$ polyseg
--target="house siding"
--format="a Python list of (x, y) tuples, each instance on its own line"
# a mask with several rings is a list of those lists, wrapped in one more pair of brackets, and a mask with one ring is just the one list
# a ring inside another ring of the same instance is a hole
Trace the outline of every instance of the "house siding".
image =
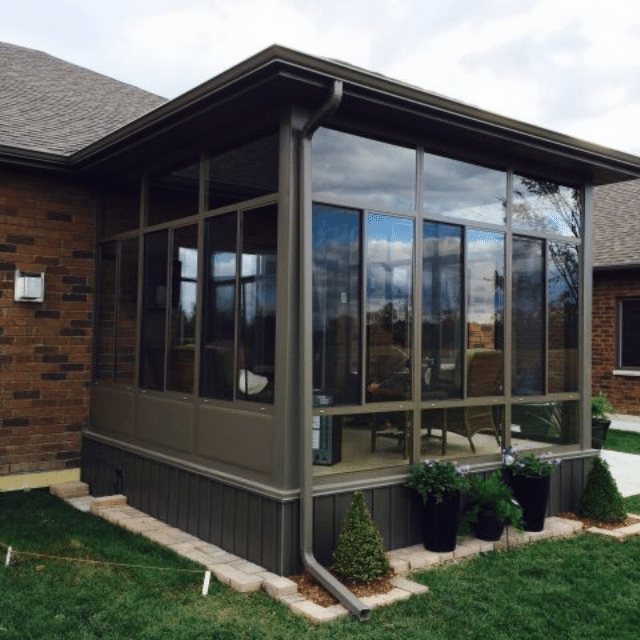
[(640, 414), (640, 377), (629, 375), (613, 374), (618, 368), (618, 343), (619, 301), (628, 298), (640, 298), (640, 269), (596, 271), (594, 275), (593, 298), (593, 341), (592, 376), (593, 394), (605, 392), (617, 413)]
[[(68, 181), (42, 174), (0, 170), (0, 408), (0, 475), (77, 468), (80, 462), (81, 431), (88, 424), (92, 345), (92, 315), (94, 276), (94, 234), (95, 202), (91, 191)], [(14, 274), (16, 269), (45, 273), (45, 300), (43, 304), (14, 302)]]

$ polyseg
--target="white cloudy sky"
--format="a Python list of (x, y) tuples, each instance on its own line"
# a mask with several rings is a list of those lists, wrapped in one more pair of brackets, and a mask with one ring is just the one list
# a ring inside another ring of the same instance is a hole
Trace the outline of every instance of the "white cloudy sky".
[(486, 109), (635, 154), (640, 154), (640, 2), (634, 0), (382, 0), (0, 0), (0, 41), (35, 48), (170, 98), (182, 93), (271, 44), (278, 43), (315, 55), (337, 58)]

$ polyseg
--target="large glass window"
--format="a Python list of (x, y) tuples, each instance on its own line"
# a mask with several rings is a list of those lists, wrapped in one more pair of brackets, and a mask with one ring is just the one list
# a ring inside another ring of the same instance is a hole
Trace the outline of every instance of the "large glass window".
[(235, 317), (237, 254), (237, 213), (230, 213), (207, 220), (205, 228), (205, 281), (203, 315), (202, 362), (201, 379), (201, 395), (208, 397), (232, 400), (234, 387), (235, 355)]
[(224, 152), (213, 154), (209, 157), (208, 166), (207, 194), (208, 200), (207, 209), (215, 209), (227, 205), (239, 203), (256, 197), (273, 193), (278, 190), (278, 156), (279, 135), (275, 133)]
[(138, 237), (101, 245), (99, 252), (99, 269), (100, 283), (97, 310), (96, 356), (95, 379), (100, 380), (110, 380), (123, 384), (133, 384), (135, 380), (135, 354), (137, 335), (138, 242)]
[(120, 242), (119, 286), (117, 298), (116, 357), (115, 380), (121, 384), (135, 384), (135, 358), (138, 328), (137, 321), (138, 295), (138, 285), (139, 239), (135, 237)]
[(463, 277), (462, 228), (458, 226), (429, 222), (425, 222), (423, 228), (422, 306), (422, 363), (423, 399), (440, 399), (461, 396), (462, 388), (462, 305)]
[(248, 400), (263, 402), (273, 402), (275, 363), (275, 340), (277, 261), (277, 209), (275, 205), (270, 205), (244, 212), (242, 220), (242, 238), (239, 285), (238, 340), (238, 396)]
[(96, 329), (96, 355), (95, 378), (99, 380), (111, 380), (114, 374), (115, 356), (117, 273), (117, 243), (111, 242), (101, 246), (99, 255), (100, 279)]
[(163, 391), (165, 386), (165, 350), (168, 291), (168, 248), (169, 232), (165, 230), (146, 235), (144, 243), (143, 284), (143, 310), (141, 340), (140, 387)]
[(141, 193), (139, 180), (132, 184), (118, 185), (111, 186), (103, 195), (102, 205), (101, 226), (100, 232), (103, 237), (122, 232), (137, 229), (140, 224), (140, 215)]
[(225, 214), (207, 219), (205, 230), (205, 269), (201, 379), (200, 394), (206, 397), (228, 400), (237, 399), (259, 402), (273, 403), (275, 364), (275, 336), (277, 261), (277, 209), (274, 204), (243, 212)]
[(424, 200), (423, 209), (425, 217), (444, 216), (460, 218), (467, 220), (503, 225), (505, 221), (507, 199), (506, 198), (506, 172), (499, 171), (427, 153), (424, 156), (423, 187)]
[(505, 259), (504, 234), (471, 229), (467, 233), (466, 253), (467, 297), (467, 397), (476, 397), (502, 395), (504, 390), (503, 382), (504, 293)]
[(548, 278), (548, 341), (548, 375), (549, 392), (572, 392), (578, 390), (578, 379), (579, 361), (578, 357), (579, 295), (579, 251), (577, 246), (560, 243), (549, 243)]
[(361, 384), (361, 211), (315, 204), (313, 210), (313, 343), (314, 347), (313, 368), (313, 380), (316, 404), (321, 401), (327, 404), (356, 404), (360, 402)]
[(411, 397), (411, 345), (414, 224), (412, 220), (369, 213), (367, 217), (366, 238), (366, 285), (367, 373), (366, 377), (367, 401), (374, 402), (407, 399)]
[(544, 240), (514, 236), (513, 241), (512, 317), (512, 391), (514, 395), (532, 395), (544, 393), (545, 379), (544, 373), (545, 329), (545, 283)]
[(576, 237), (581, 237), (581, 220), (582, 202), (580, 189), (564, 186), (553, 182), (513, 175), (513, 228), (519, 230), (546, 234)]
[(411, 210), (415, 209), (416, 171), (416, 154), (415, 150), (325, 128), (320, 128), (313, 138), (313, 191), (315, 200), (334, 199), (338, 198), (378, 209), (389, 210)]
[(167, 389), (187, 393), (193, 393), (196, 304), (198, 262), (197, 245), (197, 224), (174, 230), (173, 234), (170, 322), (170, 338), (167, 371)]
[(153, 225), (197, 214), (199, 198), (199, 172), (200, 168), (199, 161), (161, 175), (151, 177), (149, 182), (148, 205), (148, 224)]
[(620, 301), (619, 312), (620, 316), (619, 320), (620, 324), (619, 347), (619, 362), (621, 368), (637, 369), (640, 368), (640, 300), (636, 299), (624, 299)]

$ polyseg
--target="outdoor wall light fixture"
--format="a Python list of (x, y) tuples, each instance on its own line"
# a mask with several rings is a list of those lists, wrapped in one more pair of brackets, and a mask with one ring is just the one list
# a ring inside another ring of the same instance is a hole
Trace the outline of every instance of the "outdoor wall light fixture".
[(17, 270), (15, 271), (14, 292), (14, 301), (19, 302), (31, 302), (40, 303), (44, 302), (44, 272), (28, 272)]

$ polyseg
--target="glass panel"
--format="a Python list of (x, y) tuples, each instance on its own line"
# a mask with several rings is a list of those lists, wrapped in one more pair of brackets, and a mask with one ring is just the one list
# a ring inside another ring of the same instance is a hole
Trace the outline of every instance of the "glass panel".
[(313, 381), (317, 401), (329, 404), (355, 404), (360, 402), (361, 378), (361, 216), (359, 211), (344, 209), (315, 204), (313, 211)]
[(576, 246), (557, 243), (549, 243), (549, 265), (548, 269), (549, 295), (548, 303), (549, 311), (549, 330), (548, 375), (549, 393), (578, 391), (578, 368), (579, 364), (578, 351), (579, 277), (579, 252)]
[(424, 410), (421, 414), (421, 458), (453, 458), (457, 460), (477, 455), (490, 455), (500, 453), (504, 430), (504, 407), (500, 405), (479, 406)]
[(512, 293), (513, 297), (512, 322), (512, 395), (529, 395), (544, 393), (545, 310), (544, 241), (513, 236), (513, 272)]
[(621, 351), (620, 356), (621, 366), (625, 368), (640, 368), (640, 333), (637, 328), (640, 327), (640, 300), (623, 300), (621, 303), (621, 329), (622, 333), (621, 340)]
[(525, 404), (516, 404), (512, 406), (511, 445), (519, 449), (537, 448), (547, 444), (575, 444), (579, 442), (578, 415), (579, 402), (574, 401), (565, 402), (545, 402)]
[(580, 237), (581, 229), (581, 190), (576, 188), (568, 187), (551, 182), (514, 175), (513, 180), (513, 228), (522, 230), (567, 236)]
[(320, 128), (313, 139), (312, 179), (314, 200), (320, 200), (324, 198), (347, 198), (375, 208), (413, 210), (415, 206), (416, 152), (415, 150), (325, 128)]
[(399, 465), (408, 465), (412, 437), (411, 414), (407, 412), (389, 412), (380, 414), (363, 414), (344, 416), (315, 416), (313, 420), (313, 453), (314, 475), (319, 476), (340, 473), (357, 472)]
[(161, 231), (146, 235), (144, 242), (143, 284), (143, 310), (141, 344), (141, 372), (140, 387), (164, 391), (166, 313), (167, 301), (168, 231)]
[(125, 384), (135, 384), (135, 362), (136, 344), (138, 331), (137, 320), (138, 286), (138, 252), (139, 242), (137, 237), (125, 240), (120, 245), (120, 263), (116, 343), (116, 364), (115, 377), (116, 381)]
[(199, 191), (199, 163), (196, 162), (173, 172), (151, 178), (149, 184), (148, 221), (149, 225), (159, 224), (198, 213)]
[(238, 397), (257, 402), (273, 402), (274, 392), (277, 271), (277, 205), (269, 205), (243, 213), (242, 236), (242, 245), (239, 299), (238, 382)]
[(139, 228), (140, 214), (140, 185), (138, 181), (133, 184), (122, 186), (112, 186), (104, 194), (103, 199), (102, 222), (102, 235), (106, 236)]
[(413, 248), (414, 224), (411, 220), (369, 213), (367, 217), (366, 271), (367, 373), (367, 402), (378, 402), (407, 399), (411, 397), (411, 340)]
[(96, 358), (95, 375), (96, 379), (111, 380), (114, 374), (115, 356), (115, 332), (116, 312), (115, 303), (116, 297), (117, 251), (116, 243), (109, 243), (100, 246), (100, 281), (96, 335)]
[(276, 133), (225, 152), (213, 155), (209, 159), (208, 184), (208, 210), (245, 201), (260, 196), (276, 192), (278, 188), (279, 135)]
[(233, 395), (235, 323), (237, 226), (237, 215), (233, 213), (209, 219), (206, 223), (205, 238), (205, 287), (204, 292), (201, 384), (201, 395), (214, 398), (232, 399)]
[(467, 397), (475, 397), (501, 395), (503, 391), (503, 352), (505, 251), (503, 234), (476, 230), (468, 230), (467, 235), (466, 273), (468, 281), (467, 324)]
[(424, 197), (423, 212), (428, 217), (435, 215), (448, 216), (501, 225), (505, 223), (506, 195), (506, 173), (436, 155), (424, 153), (424, 184), (423, 191)]
[(173, 230), (172, 276), (172, 303), (170, 313), (170, 342), (168, 362), (168, 377), (167, 386), (169, 390), (187, 393), (193, 393), (195, 350), (195, 324), (198, 258), (197, 249), (197, 224)]
[(462, 334), (462, 227), (437, 223), (425, 222), (423, 228), (422, 370), (422, 379), (423, 383), (422, 400), (452, 397), (460, 397), (462, 392), (462, 369), (461, 356)]

